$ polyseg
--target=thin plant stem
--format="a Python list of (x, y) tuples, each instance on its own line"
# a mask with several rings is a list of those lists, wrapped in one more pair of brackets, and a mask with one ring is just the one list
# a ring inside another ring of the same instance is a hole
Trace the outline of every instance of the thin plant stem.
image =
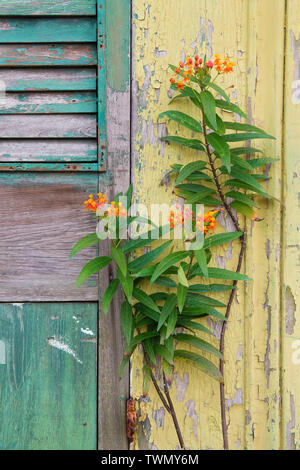
[(183, 451), (185, 448), (185, 446), (180, 428), (175, 410), (169, 392), (167, 381), (165, 375), (164, 371), (163, 374), (164, 390), (168, 401), (170, 409), (170, 413), (172, 417), (174, 425), (181, 448)]

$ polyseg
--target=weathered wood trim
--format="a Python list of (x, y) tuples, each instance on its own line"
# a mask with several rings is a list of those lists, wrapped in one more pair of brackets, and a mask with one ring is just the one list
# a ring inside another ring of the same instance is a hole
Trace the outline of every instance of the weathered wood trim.
[(74, 15), (83, 16), (96, 15), (96, 0), (6, 0), (4, 4), (1, 5), (1, 15), (6, 16), (36, 16), (49, 15), (70, 16)]
[[(107, 76), (106, 83), (107, 87), (106, 92), (107, 101), (106, 114), (107, 138), (107, 168), (110, 178), (107, 191), (109, 200), (117, 192), (126, 190), (130, 182), (130, 28), (131, 6), (130, 0), (108, 0), (106, 4), (106, 66)], [(107, 317), (100, 308), (99, 321), (99, 365), (98, 369), (99, 381), (99, 401), (98, 414), (99, 418), (98, 439), (98, 449), (128, 449), (125, 418), (126, 400), (129, 394), (129, 373), (128, 369), (123, 373), (123, 378), (119, 381), (119, 368), (122, 360), (124, 341), (121, 328), (120, 313), (121, 295), (119, 294), (114, 300), (113, 304)], [(99, 285), (101, 298), (109, 281), (115, 274), (108, 269), (100, 273)], [(106, 255), (108, 251), (108, 245), (101, 244), (101, 252)], [(100, 178), (100, 190), (105, 188), (105, 184)], [(99, 5), (105, 3), (99, 1)], [(120, 43), (123, 47), (119, 48)]]

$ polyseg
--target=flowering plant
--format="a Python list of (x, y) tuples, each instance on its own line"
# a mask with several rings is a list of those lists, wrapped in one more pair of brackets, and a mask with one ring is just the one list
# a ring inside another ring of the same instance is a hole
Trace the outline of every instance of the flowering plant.
[[(226, 57), (223, 61), (217, 54), (213, 62), (197, 55), (179, 63), (178, 67), (170, 66), (175, 73), (171, 80), (171, 87), (176, 93), (170, 103), (183, 99), (189, 100), (199, 116), (195, 117), (176, 110), (170, 110), (160, 114), (159, 118), (172, 120), (194, 133), (191, 138), (172, 135), (162, 136), (163, 141), (200, 151), (200, 159), (186, 164), (173, 164), (168, 176), (177, 176), (174, 183), (175, 193), (187, 203), (184, 207), (178, 205), (169, 210), (167, 227), (163, 225), (155, 226), (152, 221), (132, 213), (132, 186), (127, 190), (124, 203), (122, 194), (118, 194), (113, 202), (108, 204), (106, 196), (100, 193), (96, 199), (91, 194), (85, 203), (86, 209), (96, 213), (101, 225), (101, 230), (87, 236), (77, 243), (71, 252), (71, 256), (88, 246), (97, 243), (110, 233), (112, 239), (110, 255), (98, 257), (88, 262), (79, 275), (77, 285), (81, 284), (90, 276), (111, 263), (116, 265), (116, 278), (111, 281), (102, 298), (103, 312), (108, 313), (110, 304), (119, 286), (123, 289), (124, 299), (121, 309), (122, 324), (127, 346), (121, 368), (121, 373), (139, 344), (142, 348), (144, 360), (144, 390), (146, 394), (151, 380), (165, 408), (172, 416), (181, 448), (185, 448), (183, 438), (169, 391), (175, 361), (187, 361), (220, 382), (222, 421), (224, 447), (228, 448), (223, 376), (224, 368), (224, 345), (225, 325), (228, 320), (237, 282), (251, 280), (240, 272), (246, 243), (245, 229), (241, 229), (238, 214), (257, 218), (252, 209), (256, 207), (255, 196), (270, 198), (259, 182), (266, 179), (265, 175), (257, 173), (256, 169), (271, 163), (271, 158), (248, 158), (253, 154), (261, 151), (248, 146), (229, 148), (231, 143), (271, 137), (262, 130), (249, 124), (223, 120), (217, 110), (225, 110), (246, 118), (243, 112), (215, 82), (220, 75), (232, 72), (235, 64)], [(241, 246), (237, 270), (233, 271), (209, 266), (213, 248), (240, 238)], [(208, 316), (223, 322), (219, 349), (196, 333), (212, 338), (212, 331), (197, 320)], [(212, 234), (217, 225), (217, 219), (221, 212), (232, 220), (235, 232)], [(178, 251), (173, 239), (165, 240), (167, 233), (174, 234), (178, 227), (188, 227), (184, 234), (184, 250)], [(130, 240), (124, 240), (124, 234), (134, 222), (148, 230)], [(230, 291), (228, 304), (224, 304), (215, 298), (216, 293)], [(158, 246), (140, 254), (136, 251), (151, 245), (159, 238)], [(156, 378), (158, 367), (161, 372), (163, 388), (161, 389)], [(199, 205), (213, 208), (205, 213), (199, 209)], [(221, 98), (213, 96), (214, 91)], [(152, 237), (153, 229), (157, 237)], [(224, 314), (218, 309), (226, 309)]]

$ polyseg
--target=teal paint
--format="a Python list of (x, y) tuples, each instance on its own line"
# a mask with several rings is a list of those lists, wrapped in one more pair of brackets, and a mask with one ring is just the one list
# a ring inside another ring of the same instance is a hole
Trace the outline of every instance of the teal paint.
[(97, 98), (98, 104), (98, 108), (97, 112), (98, 116), (98, 157), (99, 169), (106, 167), (107, 152), (106, 129), (106, 63), (105, 59), (106, 55), (105, 48), (106, 50), (106, 6), (107, 2), (104, 0), (97, 0), (97, 53), (98, 57), (97, 78), (97, 89), (98, 93)]
[(6, 163), (0, 162), (0, 172), (7, 172), (11, 171), (13, 172), (17, 171), (28, 172), (67, 172), (65, 171), (74, 172), (91, 172), (104, 171), (104, 169), (98, 167), (98, 163), (83, 163), (79, 164), (74, 162), (75, 163), (34, 163), (30, 162), (26, 163), (16, 163), (14, 162), (10, 163)]
[(83, 42), (94, 42), (96, 39), (96, 21), (94, 17), (88, 18), (52, 18), (48, 19), (40, 18), (37, 19), (33, 18), (15, 19), (15, 18), (0, 20), (0, 43), (46, 43), (53, 42), (57, 43), (72, 42), (80, 43)]
[(109, 0), (107, 3), (106, 13), (107, 31), (107, 52), (106, 56), (107, 70), (107, 78), (110, 88), (116, 91), (124, 92), (128, 89), (130, 75), (129, 62), (128, 58), (130, 50), (130, 0)]
[(96, 0), (64, 0), (63, 2), (60, 0), (6, 0), (1, 7), (1, 15), (5, 16), (26, 15), (78, 15), (82, 16), (87, 15), (96, 15)]
[(5, 363), (0, 363), (0, 449), (45, 450), (49, 449), (66, 450), (92, 450), (96, 448), (97, 406), (97, 385), (96, 381), (97, 345), (97, 303), (25, 303), (23, 304), (0, 304), (0, 339), (5, 348)]

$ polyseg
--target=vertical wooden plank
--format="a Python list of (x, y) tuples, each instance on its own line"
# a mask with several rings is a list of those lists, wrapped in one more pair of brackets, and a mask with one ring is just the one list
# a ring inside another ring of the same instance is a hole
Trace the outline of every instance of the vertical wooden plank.
[[(247, 449), (280, 449), (281, 395), (280, 381), (281, 327), (281, 294), (280, 290), (281, 276), (281, 205), (275, 201), (264, 201), (257, 197), (258, 207), (257, 214), (262, 222), (248, 222), (248, 247), (246, 255), (246, 271), (254, 281), (248, 284), (245, 299), (245, 422), (245, 440)], [(255, 142), (254, 146), (263, 149), (267, 156), (275, 158), (274, 164), (265, 170), (270, 179), (266, 186), (269, 193), (279, 200), (281, 199), (281, 166), (282, 132), (284, 41), (284, 27), (285, 15), (284, 2), (269, 0), (261, 2), (255, 0), (249, 2), (248, 30), (247, 71), (247, 88), (246, 105), (248, 109), (249, 122), (261, 127), (276, 137), (276, 141)], [(272, 10), (272, 21), (265, 20)]]
[(0, 343), (3, 347), (0, 360), (0, 450), (96, 450), (97, 394), (96, 376), (97, 334), (97, 303), (37, 303), (11, 304), (1, 303), (0, 308)]
[[(101, 139), (107, 150), (107, 175), (100, 177), (100, 191), (106, 192), (110, 201), (118, 191), (126, 191), (130, 181), (130, 36), (130, 23), (131, 9), (130, 0), (109, 0), (108, 2), (98, 1), (98, 13), (100, 20), (104, 18), (104, 6), (106, 2), (106, 31), (105, 52), (106, 76), (106, 124), (107, 138), (106, 142)], [(98, 445), (99, 449), (128, 449), (126, 433), (126, 400), (129, 394), (129, 373), (128, 368), (124, 373), (123, 378), (119, 380), (119, 370), (125, 344), (121, 328), (120, 314), (121, 296), (117, 294), (107, 316), (100, 309), (99, 328), (99, 340), (100, 340), (98, 373), (99, 377), (99, 390), (98, 394), (99, 402)], [(115, 275), (110, 269), (101, 271), (99, 281), (100, 297), (102, 296), (109, 282)], [(108, 243), (101, 243), (100, 247), (104, 255), (109, 251)]]
[(282, 306), (283, 312), (283, 334), (282, 365), (283, 375), (282, 379), (283, 407), (282, 432), (283, 448), (289, 450), (300, 449), (300, 376), (299, 372), (300, 362), (300, 322), (297, 313), (300, 300), (299, 269), (299, 229), (300, 171), (299, 154), (300, 136), (299, 132), (300, 114), (300, 25), (300, 7), (299, 2), (287, 0), (286, 41), (286, 66), (285, 91), (284, 142), (284, 178), (283, 183), (285, 207), (283, 225), (283, 302)]

